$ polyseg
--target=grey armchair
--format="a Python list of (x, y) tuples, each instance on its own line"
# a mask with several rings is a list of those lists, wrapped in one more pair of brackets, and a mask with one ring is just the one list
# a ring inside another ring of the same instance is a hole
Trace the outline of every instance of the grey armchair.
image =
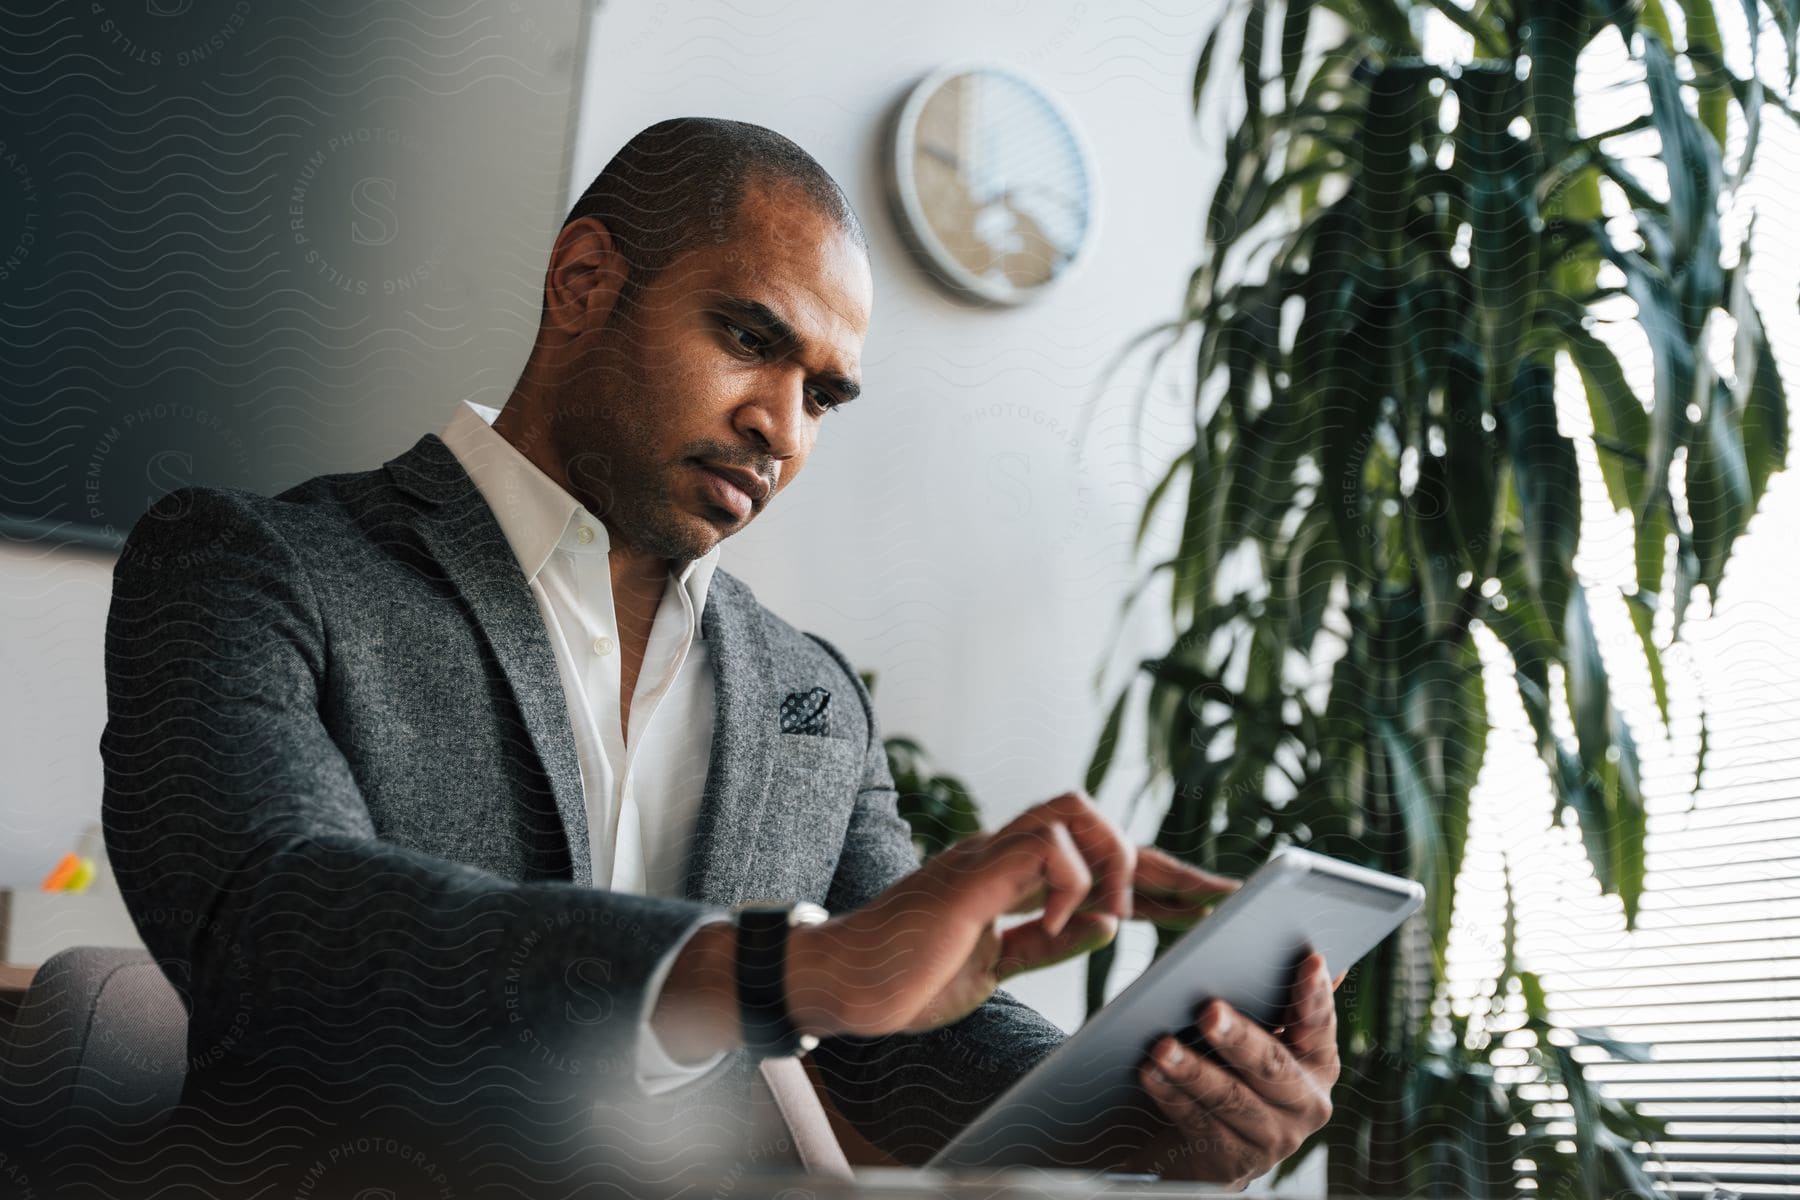
[(53, 1141), (72, 1129), (153, 1129), (177, 1103), (185, 1075), (187, 1014), (179, 998), (152, 957), (141, 949), (79, 947), (57, 953), (39, 968), (21, 1002), (14, 1025), (0, 1044), (0, 1126), (42, 1141)]

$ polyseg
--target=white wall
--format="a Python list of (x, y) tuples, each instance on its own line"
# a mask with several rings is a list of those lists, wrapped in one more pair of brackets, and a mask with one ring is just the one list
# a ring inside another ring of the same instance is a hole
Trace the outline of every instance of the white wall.
[[(846, 188), (871, 237), (876, 298), (864, 360), (864, 397), (831, 416), (803, 477), (756, 524), (724, 546), (722, 566), (747, 580), (773, 611), (836, 642), (858, 666), (878, 671), (876, 702), (887, 731), (914, 734), (978, 795), (990, 826), (1079, 783), (1105, 711), (1092, 680), (1133, 574), (1126, 557), (1145, 486), (1127, 438), (1135, 373), (1105, 388), (1081, 437), (1081, 411), (1103, 382), (1106, 365), (1132, 335), (1174, 314), (1198, 254), (1203, 198), (1217, 158), (1199, 150), (1189, 108), (1193, 62), (1217, 7), (1068, 0), (919, 0), (905, 5), (614, 0), (594, 18), (571, 180), (585, 184), (630, 132), (671, 115), (718, 115), (767, 124), (807, 147)], [(946, 298), (908, 257), (886, 206), (878, 165), (883, 117), (912, 82), (947, 60), (1005, 59), (1061, 96), (1082, 126), (1098, 157), (1100, 225), (1093, 256), (1049, 298), (1018, 310), (973, 310)], [(1073, 963), (1010, 985), (1065, 1027), (1080, 1021), (1082, 971)]]
[[(309, 129), (287, 124), (270, 139), (272, 171), (285, 174), (328, 138), (356, 125), (402, 131), (409, 144), (433, 149), (393, 164), (406, 231), (401, 241), (431, 265), (433, 287), (345, 303), (309, 290), (312, 273), (292, 250), (286, 188), (276, 214), (257, 207), (259, 193), (229, 191), (203, 198), (236, 222), (273, 230), (271, 289), (289, 288), (281, 331), (314, 348), (308, 355), (264, 356), (263, 390), (239, 398), (249, 412), (286, 414), (255, 449), (263, 491), (276, 492), (313, 473), (372, 468), (439, 428), (461, 396), (502, 403), (530, 346), (546, 253), (561, 219), (582, 12), (578, 0), (470, 4), (426, 19), (399, 0), (376, 0), (356, 12), (391, 35), (367, 45), (365, 58), (327, 54), (335, 103), (356, 116), (320, 111)], [(93, 551), (0, 540), (0, 850), (0, 888), (20, 888), (0, 956), (32, 963), (70, 943), (135, 944), (135, 931), (106, 879), (85, 895), (44, 895), (30, 890), (98, 819), (101, 782), (98, 742), (105, 718), (101, 641), (110, 593), (111, 556)], [(319, 33), (321, 45), (341, 50), (352, 7), (332, 1), (285, 25), (286, 40)], [(314, 234), (345, 229), (356, 216), (352, 194), (317, 187), (310, 193), (305, 216)], [(396, 19), (411, 15), (418, 37), (392, 36)], [(292, 52), (259, 36), (231, 46), (273, 44), (272, 55)]]
[[(1193, 62), (1213, 6), (1112, 4), (1097, 0), (921, 0), (902, 7), (759, 0), (727, 6), (696, 0), (612, 0), (594, 18), (569, 181), (578, 190), (633, 130), (683, 112), (767, 123), (809, 148), (845, 185), (871, 236), (877, 296), (864, 362), (866, 395), (833, 416), (802, 481), (724, 552), (724, 564), (788, 620), (835, 640), (859, 666), (879, 672), (877, 700), (887, 731), (915, 734), (981, 798), (989, 826), (1080, 782), (1103, 712), (1092, 679), (1133, 573), (1125, 555), (1145, 486), (1127, 437), (1135, 373), (1100, 390), (1107, 362), (1134, 333), (1173, 314), (1198, 251), (1201, 204), (1215, 156), (1199, 149), (1188, 100)], [(903, 250), (882, 196), (876, 160), (883, 116), (912, 81), (947, 60), (1001, 58), (1031, 73), (1071, 107), (1098, 155), (1100, 226), (1092, 257), (1049, 298), (1019, 310), (970, 310), (942, 295)], [(0, 544), (0, 728), (9, 767), (0, 797), (0, 844), (50, 829), (70, 844), (98, 809), (97, 741), (104, 718), (100, 649), (109, 564), (90, 555)], [(412, 426), (390, 430), (393, 412), (343, 451), (344, 468), (376, 464), (439, 423), (458, 393), (449, 375), (422, 379)], [(510, 183), (545, 249), (553, 204), (543, 194), (566, 164), (545, 158), (482, 174), (485, 188)], [(1017, 990), (1065, 1027), (1080, 1020), (1080, 971), (1074, 964), (1016, 982)], [(483, 355), (490, 365), (522, 360), (530, 322), (509, 311), (468, 325), (502, 329)], [(516, 288), (485, 292), (493, 306), (514, 306)], [(1082, 406), (1099, 394), (1082, 436)]]

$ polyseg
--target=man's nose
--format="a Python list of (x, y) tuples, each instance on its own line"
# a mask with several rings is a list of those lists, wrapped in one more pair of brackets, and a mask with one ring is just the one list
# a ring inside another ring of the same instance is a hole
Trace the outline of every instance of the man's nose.
[(780, 374), (763, 382), (750, 402), (743, 407), (741, 419), (767, 452), (778, 460), (790, 458), (803, 451), (810, 439), (810, 416), (807, 410), (804, 373), (798, 370)]

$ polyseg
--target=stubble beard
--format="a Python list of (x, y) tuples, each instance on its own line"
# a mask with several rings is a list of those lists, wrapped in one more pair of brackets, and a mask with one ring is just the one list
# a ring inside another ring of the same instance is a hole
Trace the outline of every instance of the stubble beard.
[(720, 538), (705, 523), (681, 507), (675, 493), (676, 475), (685, 469), (684, 464), (661, 462), (650, 430), (627, 414), (653, 412), (655, 400), (634, 390), (607, 399), (608, 420), (571, 433), (578, 448), (567, 458), (570, 489), (583, 504), (609, 525), (615, 540), (623, 542), (633, 551), (669, 560), (674, 572), (710, 551)]

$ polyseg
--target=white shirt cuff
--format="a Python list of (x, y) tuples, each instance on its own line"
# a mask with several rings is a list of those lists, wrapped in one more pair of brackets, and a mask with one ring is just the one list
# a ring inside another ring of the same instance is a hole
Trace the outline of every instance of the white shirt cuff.
[[(654, 970), (646, 987), (637, 1057), (639, 1084), (648, 1095), (660, 1095), (700, 1078), (715, 1067), (726, 1057), (727, 1052), (722, 1051), (697, 1064), (682, 1064), (671, 1057), (652, 1027), (651, 1019), (674, 961), (689, 939), (685, 938), (666, 954)], [(708, 924), (731, 923), (731, 918), (715, 918), (697, 925), (689, 935)]]

